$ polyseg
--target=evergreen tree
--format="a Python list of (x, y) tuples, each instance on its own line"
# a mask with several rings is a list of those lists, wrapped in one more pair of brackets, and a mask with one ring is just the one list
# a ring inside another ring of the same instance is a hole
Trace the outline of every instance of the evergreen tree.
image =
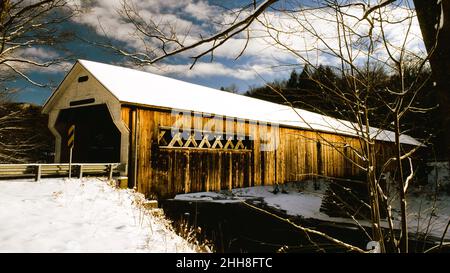
[(296, 88), (298, 87), (298, 83), (299, 75), (297, 74), (295, 69), (293, 69), (287, 82), (285, 87), (288, 88)]

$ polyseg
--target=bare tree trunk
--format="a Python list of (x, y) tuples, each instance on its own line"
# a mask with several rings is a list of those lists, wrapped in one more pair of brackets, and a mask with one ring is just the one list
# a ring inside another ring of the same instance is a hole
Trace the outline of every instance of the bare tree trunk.
[(368, 158), (367, 177), (370, 199), (371, 210), (372, 224), (372, 232), (373, 240), (379, 242), (380, 246), (381, 252), (385, 252), (386, 251), (384, 243), (384, 238), (381, 225), (380, 218), (380, 209), (379, 198), (378, 183), (375, 171), (375, 153), (374, 144), (370, 143), (367, 143)]
[(372, 230), (373, 240), (379, 242), (382, 252), (385, 252), (384, 241), (383, 233), (382, 232), (380, 222), (380, 210), (379, 206), (377, 190), (375, 190), (376, 185), (375, 174), (373, 171), (369, 171), (367, 175), (367, 177), (369, 184), (369, 191), (371, 203), (372, 228)]
[[(436, 148), (439, 152), (438, 156), (450, 159), (450, 52), (449, 48), (450, 44), (450, 0), (445, 0), (441, 1), (439, 6), (438, 1), (414, 0), (418, 19), (426, 48), (429, 52), (434, 51), (430, 58), (430, 62), (436, 89), (439, 99), (439, 108), (441, 115), (441, 122), (440, 126), (443, 131), (441, 135), (441, 139), (442, 143)], [(441, 26), (438, 34), (436, 26)]]
[(397, 166), (399, 174), (399, 194), (400, 198), (401, 218), (401, 226), (400, 247), (400, 251), (404, 253), (408, 253), (408, 236), (407, 217), (406, 204), (407, 206), (403, 169), (401, 161), (401, 155), (400, 132), (400, 123), (398, 115), (396, 115), (395, 120), (395, 130), (396, 152), (396, 156)]

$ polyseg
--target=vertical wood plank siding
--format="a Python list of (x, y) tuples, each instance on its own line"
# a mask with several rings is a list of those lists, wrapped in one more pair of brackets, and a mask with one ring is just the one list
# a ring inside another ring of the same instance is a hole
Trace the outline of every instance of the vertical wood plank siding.
[[(267, 145), (266, 141), (262, 141), (262, 134), (269, 134), (276, 132), (276, 128), (270, 126), (264, 130), (253, 121), (224, 121), (222, 128), (216, 119), (195, 114), (190, 116), (182, 115), (175, 116), (164, 110), (143, 108), (137, 107), (136, 112), (138, 122), (136, 138), (138, 142), (137, 157), (137, 190), (148, 197), (167, 198), (179, 193), (205, 191), (215, 191), (232, 188), (274, 184), (292, 181), (299, 181), (319, 176), (334, 177), (354, 177), (363, 175), (362, 171), (345, 157), (362, 164), (361, 160), (354, 151), (361, 150), (361, 143), (357, 138), (327, 133), (320, 133), (298, 129), (280, 127), (277, 135), (278, 143), (276, 149), (268, 150), (262, 149), (262, 145)], [(158, 144), (159, 127), (173, 127), (175, 123), (199, 130), (205, 129), (232, 132), (240, 132), (253, 137), (252, 152), (233, 152), (222, 150), (159, 149)], [(392, 145), (385, 143), (377, 143), (377, 156), (381, 160), (392, 154)], [(131, 106), (122, 106), (122, 119), (131, 131), (135, 128), (131, 124), (133, 111)], [(130, 132), (130, 137), (134, 136), (134, 132)]]

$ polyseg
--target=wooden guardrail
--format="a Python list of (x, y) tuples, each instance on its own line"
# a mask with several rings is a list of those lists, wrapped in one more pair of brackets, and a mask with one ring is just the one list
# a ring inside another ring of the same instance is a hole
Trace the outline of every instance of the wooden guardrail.
[[(0, 164), (0, 178), (10, 178), (33, 177), (37, 181), (46, 176), (48, 177), (69, 176), (69, 163), (57, 164)], [(71, 172), (73, 176), (83, 177), (83, 175), (107, 175), (111, 179), (114, 174), (120, 173), (126, 171), (126, 165), (119, 163), (72, 163), (71, 168)]]

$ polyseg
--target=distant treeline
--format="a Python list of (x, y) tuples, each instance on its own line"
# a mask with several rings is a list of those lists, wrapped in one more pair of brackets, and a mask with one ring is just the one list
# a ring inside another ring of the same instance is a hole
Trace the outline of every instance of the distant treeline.
[[(343, 77), (339, 71), (328, 66), (319, 66), (315, 68), (306, 65), (299, 74), (294, 68), (287, 80), (277, 80), (260, 87), (253, 87), (244, 94), (248, 96), (281, 104), (290, 105), (295, 107), (346, 120), (355, 121), (354, 109), (345, 104), (344, 100), (337, 97), (336, 92), (351, 100), (355, 92), (352, 90), (359, 89), (360, 96), (367, 96), (371, 126), (379, 127), (385, 129), (391, 129), (392, 118), (387, 105), (393, 105), (393, 97), (388, 90), (400, 90), (401, 81), (399, 75), (387, 73), (383, 68), (372, 68), (365, 71), (357, 80), (357, 86), (349, 86), (356, 82)], [(437, 125), (440, 124), (440, 116), (436, 106), (438, 105), (437, 95), (429, 78), (431, 71), (425, 70), (419, 73), (414, 66), (404, 68), (404, 85), (421, 84), (421, 90), (415, 99), (414, 106), (418, 108), (430, 108), (430, 110), (409, 112), (402, 120), (401, 126), (405, 133), (420, 139), (429, 140), (429, 143), (439, 143), (442, 131)]]
[(47, 126), (48, 120), (47, 116), (41, 114), (42, 107), (30, 104), (22, 103), (2, 103), (0, 106), (0, 163), (49, 163), (53, 162), (54, 144), (54, 138)]

